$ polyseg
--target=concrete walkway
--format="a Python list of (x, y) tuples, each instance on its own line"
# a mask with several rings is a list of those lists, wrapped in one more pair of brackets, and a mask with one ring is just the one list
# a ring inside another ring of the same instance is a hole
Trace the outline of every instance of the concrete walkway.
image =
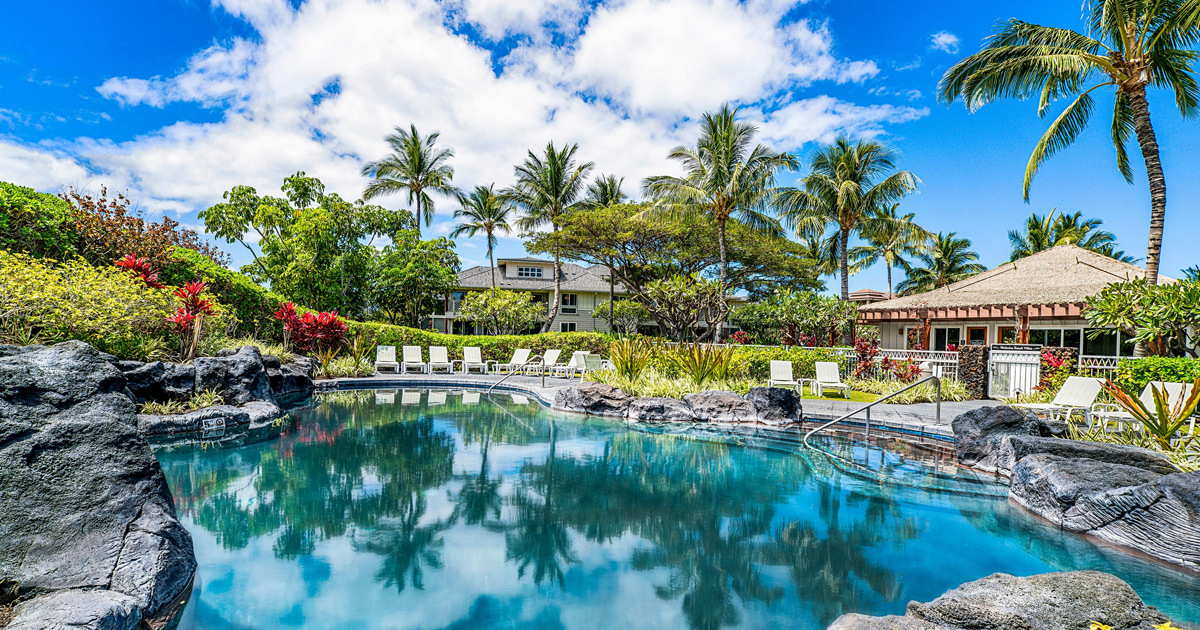
[[(991, 399), (961, 402), (942, 402), (940, 418), (933, 403), (901, 405), (883, 403), (872, 408), (870, 412), (871, 426), (927, 436), (945, 438), (953, 436), (950, 426), (956, 416), (969, 410), (1002, 404)], [(342, 389), (363, 388), (472, 388), (485, 389), (500, 381), (503, 376), (491, 374), (385, 374), (362, 378), (342, 378), (318, 381), (318, 386)], [(580, 383), (580, 379), (544, 378), (532, 376), (518, 375), (509, 378), (495, 388), (497, 392), (516, 392), (531, 395), (550, 407), (558, 390)], [(864, 407), (867, 403), (826, 399), (804, 399), (802, 403), (804, 418), (816, 420), (831, 420)], [(854, 426), (863, 426), (867, 420), (865, 414), (860, 412), (845, 422)]]

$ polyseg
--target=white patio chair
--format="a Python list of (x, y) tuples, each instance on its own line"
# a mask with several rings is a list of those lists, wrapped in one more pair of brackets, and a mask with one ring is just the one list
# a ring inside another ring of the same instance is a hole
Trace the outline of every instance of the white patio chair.
[(840, 378), (839, 365), (835, 362), (815, 362), (815, 378), (812, 384), (812, 388), (813, 394), (822, 398), (824, 389), (830, 389), (841, 392), (843, 396), (848, 397), (848, 386), (843, 383)]
[(587, 353), (583, 355), (584, 363), (584, 367), (580, 373), (581, 383), (588, 373), (600, 371), (607, 369), (603, 357), (599, 355)]
[(482, 373), (486, 374), (489, 370), (488, 364), (482, 359), (480, 347), (463, 347), (463, 359), (452, 362), (460, 365), (461, 373), (467, 374), (474, 369), (478, 369)]
[(406, 374), (414, 368), (418, 370), (422, 373), (426, 373), (428, 369), (427, 363), (423, 362), (421, 348), (417, 346), (403, 346), (402, 350), (403, 352), (401, 366), (401, 372)]
[(529, 363), (531, 351), (530, 349), (516, 349), (510, 361), (506, 363), (490, 362), (495, 372), (505, 374), (521, 370)]
[(429, 391), (427, 406), (437, 406), (446, 404), (447, 394), (445, 391)]
[(465, 405), (475, 405), (479, 404), (480, 400), (480, 392), (464, 392), (462, 395), (462, 403)]
[(419, 405), (421, 398), (421, 391), (417, 390), (403, 390), (401, 396), (401, 405)]
[(1102, 380), (1098, 378), (1075, 376), (1070, 376), (1050, 403), (1024, 403), (1011, 405), (1014, 407), (1031, 410), (1040, 416), (1044, 415), (1053, 421), (1061, 417), (1065, 419), (1075, 412), (1082, 413), (1090, 423), (1090, 409), (1102, 388)]
[(565, 363), (560, 363), (552, 367), (549, 373), (552, 377), (572, 378), (586, 368), (584, 358), (588, 353), (581, 351), (577, 351), (572, 354), (571, 360)]
[(782, 387), (793, 388), (799, 392), (800, 383), (793, 378), (793, 365), (791, 361), (786, 361), (772, 360), (770, 363), (770, 376), (768, 380), (768, 387)]
[(394, 373), (398, 373), (400, 369), (399, 363), (396, 362), (396, 350), (395, 346), (387, 346), (381, 345), (377, 347), (377, 357), (374, 365), (376, 372), (381, 372), (386, 369)]
[(428, 349), (430, 358), (428, 365), (428, 371), (431, 375), (436, 370), (440, 369), (444, 370), (448, 373), (453, 373), (453, 364), (449, 361), (446, 347), (432, 346)]
[[(1192, 384), (1155, 381), (1147, 383), (1140, 395), (1139, 399), (1147, 409), (1153, 411), (1156, 405), (1153, 393), (1153, 387), (1166, 393), (1168, 408), (1174, 408), (1182, 399), (1186, 399), (1192, 393)], [(1124, 430), (1126, 423), (1136, 426), (1140, 426), (1131, 414), (1122, 410), (1120, 406), (1112, 403), (1094, 403), (1091, 408), (1091, 417), (1094, 421), (1089, 423), (1089, 430), (1095, 425), (1107, 432), (1109, 423), (1116, 422), (1118, 431)], [(1194, 414), (1189, 420), (1188, 435), (1194, 434), (1196, 418)]]
[(561, 354), (561, 350), (555, 349), (545, 350), (545, 352), (539, 361), (537, 358), (530, 362), (526, 369), (526, 374), (539, 375), (544, 372), (549, 373), (555, 366), (559, 365), (559, 358)]

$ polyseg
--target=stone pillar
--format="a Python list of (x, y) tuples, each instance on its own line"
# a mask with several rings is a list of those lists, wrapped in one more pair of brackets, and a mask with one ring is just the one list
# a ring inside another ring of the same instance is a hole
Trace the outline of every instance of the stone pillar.
[(986, 399), (988, 390), (988, 362), (990, 351), (989, 346), (981, 345), (963, 345), (958, 348), (959, 360), (959, 379), (974, 399)]

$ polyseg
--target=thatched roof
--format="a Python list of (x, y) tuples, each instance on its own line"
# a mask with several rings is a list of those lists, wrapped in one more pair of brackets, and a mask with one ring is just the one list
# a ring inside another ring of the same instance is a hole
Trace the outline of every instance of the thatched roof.
[(1072, 245), (1062, 245), (1000, 266), (940, 289), (860, 306), (861, 312), (932, 309), (952, 309), (973, 307), (1066, 304), (1079, 304), (1111, 283), (1144, 277), (1143, 268)]

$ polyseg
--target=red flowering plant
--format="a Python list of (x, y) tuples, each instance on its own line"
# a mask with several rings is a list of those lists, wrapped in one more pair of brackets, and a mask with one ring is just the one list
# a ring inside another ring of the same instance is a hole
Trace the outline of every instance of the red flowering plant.
[(293, 302), (284, 302), (273, 316), (283, 324), (285, 331), (285, 343), (305, 353), (334, 351), (343, 345), (347, 329), (345, 322), (334, 312), (306, 312), (300, 315)]
[(907, 383), (916, 379), (921, 374), (921, 368), (919, 364), (908, 359), (892, 362), (891, 367), (892, 374), (896, 380)]
[(158, 276), (147, 258), (139, 257), (131, 253), (122, 258), (114, 262), (115, 266), (128, 270), (139, 277), (147, 287), (158, 289), (162, 289), (166, 286), (158, 280)]
[(178, 306), (175, 312), (168, 320), (176, 324), (177, 332), (180, 338), (180, 355), (186, 362), (194, 358), (200, 339), (205, 317), (215, 317), (218, 313), (217, 305), (210, 299), (202, 295), (208, 286), (205, 282), (191, 282), (176, 289), (174, 293)]
[(876, 366), (876, 360), (880, 351), (878, 341), (873, 341), (861, 337), (856, 339), (854, 348), (857, 356), (857, 364), (853, 372), (854, 379), (862, 379), (869, 378)]
[(1060, 389), (1072, 372), (1072, 366), (1065, 360), (1056, 355), (1047, 348), (1043, 348), (1041, 355), (1041, 365), (1039, 383), (1034, 389), (1040, 392), (1056, 392)]
[(744, 331), (739, 330), (728, 337), (727, 342), (733, 344), (738, 344), (743, 345), (748, 344), (752, 341), (750, 335)]

